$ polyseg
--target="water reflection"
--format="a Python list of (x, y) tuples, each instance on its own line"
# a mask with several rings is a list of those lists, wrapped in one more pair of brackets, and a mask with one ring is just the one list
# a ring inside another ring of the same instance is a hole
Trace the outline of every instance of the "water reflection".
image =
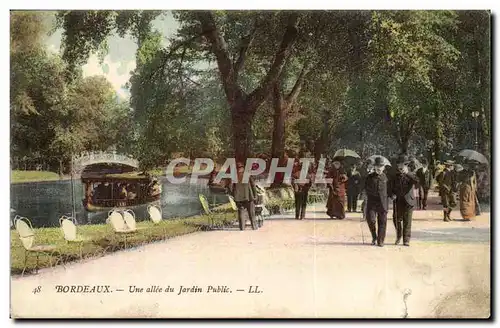
[[(72, 185), (70, 180), (59, 181), (11, 184), (11, 208), (15, 210), (16, 214), (27, 217), (31, 220), (33, 227), (51, 227), (59, 225), (58, 221), (61, 215), (68, 215), (72, 213)], [(202, 210), (198, 195), (203, 193), (211, 203), (219, 204), (228, 202), (226, 195), (215, 195), (211, 193), (205, 184), (198, 184), (194, 185), (186, 184), (175, 185), (169, 183), (165, 180), (161, 180), (163, 191), (162, 196), (162, 206), (163, 218), (184, 217), (199, 214)], [(83, 196), (83, 186), (79, 180), (74, 180), (74, 194), (76, 217), (79, 224), (88, 224), (105, 223), (106, 213), (91, 213), (86, 220), (81, 200)], [(146, 205), (141, 209), (135, 210), (138, 219), (147, 218)]]

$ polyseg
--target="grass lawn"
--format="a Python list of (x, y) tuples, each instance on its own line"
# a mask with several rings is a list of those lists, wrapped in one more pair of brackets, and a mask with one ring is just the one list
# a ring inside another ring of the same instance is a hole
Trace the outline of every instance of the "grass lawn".
[(59, 180), (59, 176), (57, 173), (48, 171), (30, 171), (16, 170), (12, 170), (11, 173), (11, 183), (31, 182), (42, 181), (46, 181)]
[[(99, 257), (125, 248), (125, 239), (123, 235), (115, 234), (110, 224), (101, 224), (97, 225), (81, 225), (77, 227), (78, 234), (89, 239), (81, 244), (68, 243), (64, 240), (62, 230), (58, 227), (34, 229), (35, 237), (34, 245), (56, 245), (56, 251), (52, 254), (40, 254), (37, 268), (44, 268), (56, 263), (76, 261), (80, 259), (80, 249), (83, 258), (90, 258)], [(126, 236), (127, 248), (138, 246), (195, 232), (207, 230), (209, 219), (207, 215), (194, 216), (196, 217), (162, 220), (158, 225), (149, 220), (137, 222), (138, 232)], [(25, 251), (15, 229), (11, 229), (10, 236), (11, 246), (11, 274), (15, 275), (21, 273), (24, 267)], [(293, 194), (290, 190), (276, 190), (272, 192), (268, 191), (268, 206), (270, 210), (274, 208), (284, 210), (292, 209), (294, 205)], [(212, 208), (215, 225), (229, 225), (238, 219), (236, 213), (231, 209), (231, 205), (228, 203)], [(36, 264), (36, 254), (29, 254), (25, 273), (34, 271)]]
[[(191, 233), (206, 230), (208, 223), (208, 216), (203, 215), (189, 218), (162, 220), (158, 225), (149, 220), (136, 223), (139, 231), (133, 234), (127, 235), (127, 248), (145, 244)], [(90, 239), (81, 244), (82, 258), (88, 258), (99, 257), (125, 248), (125, 240), (123, 235), (115, 234), (110, 224), (102, 224), (98, 225), (81, 225), (77, 227), (78, 234)], [(64, 240), (62, 231), (59, 227), (34, 229), (35, 235), (34, 245), (55, 245), (57, 248), (54, 254), (40, 254), (38, 268), (49, 267), (51, 263), (66, 263), (80, 259), (80, 244), (68, 243)], [(25, 258), (25, 251), (15, 229), (11, 229), (10, 235), (11, 245), (11, 274), (20, 274), (23, 270)], [(220, 206), (214, 216), (215, 224), (229, 224), (237, 218), (235, 212), (228, 210), (228, 206)], [(36, 254), (29, 254), (25, 273), (33, 271), (36, 265)]]

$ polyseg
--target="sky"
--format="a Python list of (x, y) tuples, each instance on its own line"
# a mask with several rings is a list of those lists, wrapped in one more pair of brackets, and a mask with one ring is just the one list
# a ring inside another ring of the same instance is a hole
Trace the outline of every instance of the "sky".
[[(128, 99), (130, 95), (129, 90), (124, 87), (130, 77), (130, 72), (134, 70), (136, 66), (135, 57), (137, 46), (135, 42), (132, 38), (128, 37), (121, 38), (117, 36), (111, 36), (108, 40), (109, 51), (102, 64), (100, 63), (96, 54), (91, 55), (86, 65), (82, 66), (84, 77), (99, 75), (105, 76), (112, 85), (120, 98)], [(158, 29), (164, 36), (165, 45), (167, 38), (174, 34), (178, 27), (178, 25), (169, 11), (169, 13), (158, 18), (153, 22), (153, 29)], [(55, 53), (60, 53), (62, 30), (57, 30), (52, 35), (48, 36), (45, 42), (49, 50)]]

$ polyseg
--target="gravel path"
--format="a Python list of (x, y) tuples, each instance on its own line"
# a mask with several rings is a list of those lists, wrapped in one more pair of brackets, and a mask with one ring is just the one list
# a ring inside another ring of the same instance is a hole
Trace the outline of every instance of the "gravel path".
[[(384, 249), (362, 243), (371, 241), (366, 222), (360, 223), (360, 213), (350, 213), (345, 221), (327, 220), (322, 204), (308, 209), (306, 220), (297, 221), (286, 215), (268, 220), (261, 230), (201, 232), (83, 262), (41, 271), (37, 275), (11, 278), (11, 317), (117, 318), (198, 317), (214, 317), (359, 318), (488, 317), (490, 313), (490, 238), (484, 238), (484, 231), (489, 229), (489, 213), (485, 213), (472, 222), (442, 222), (440, 208), (415, 212), (413, 225), (414, 237), (410, 247), (394, 246), (395, 232), (391, 220), (388, 225), (388, 233)], [(57, 285), (108, 285), (112, 293), (56, 293)], [(179, 294), (180, 286), (201, 288), (203, 292), (187, 292)], [(130, 293), (130, 286), (145, 289), (141, 292)], [(162, 292), (146, 291), (152, 286), (162, 288)], [(213, 293), (219, 287), (227, 293)], [(32, 293), (40, 285), (41, 292)], [(164, 292), (169, 286), (174, 291)]]

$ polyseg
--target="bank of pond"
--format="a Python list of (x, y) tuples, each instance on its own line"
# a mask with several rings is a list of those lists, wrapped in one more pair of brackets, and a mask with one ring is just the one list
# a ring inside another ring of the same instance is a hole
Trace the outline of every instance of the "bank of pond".
[[(35, 237), (35, 245), (53, 245), (54, 251), (39, 254), (39, 261), (36, 260), (36, 255), (26, 257), (27, 254), (12, 221), (11, 228), (11, 274), (20, 274), (25, 267), (25, 272), (32, 272), (39, 268), (43, 268), (87, 258), (97, 257), (126, 248), (139, 246), (145, 244), (199, 231), (208, 230), (210, 219), (214, 220), (214, 225), (231, 226), (230, 222), (237, 222), (237, 213), (229, 202), (228, 195), (222, 194), (212, 194), (206, 186), (193, 189), (185, 189), (184, 198), (180, 197), (181, 193), (173, 193), (172, 188), (181, 186), (168, 184), (170, 192), (165, 193), (165, 199), (169, 200), (169, 196), (177, 195), (177, 202), (164, 204), (164, 208), (175, 206), (181, 208), (186, 206), (186, 198), (191, 206), (191, 211), (183, 211), (184, 215), (163, 217), (161, 221), (154, 224), (147, 214), (136, 214), (138, 231), (125, 239), (122, 235), (116, 233), (110, 224), (106, 224), (107, 213), (101, 214), (104, 218), (97, 223), (83, 222), (76, 220), (77, 233), (85, 238), (84, 243), (67, 243), (58, 221), (64, 214), (61, 210), (54, 212), (46, 219), (38, 221), (38, 226), (32, 224)], [(289, 187), (266, 190), (266, 206), (271, 214), (281, 213), (290, 210), (294, 207), (293, 190)], [(210, 205), (213, 212), (210, 216), (203, 212), (199, 197), (204, 194), (208, 195), (208, 199), (217, 200)], [(48, 184), (45, 190), (52, 190), (55, 194), (48, 198), (52, 199), (65, 196), (65, 192), (60, 190), (53, 184)], [(323, 201), (323, 193), (311, 193), (309, 200), (311, 203)], [(33, 223), (33, 216), (23, 214), (22, 210), (18, 214), (29, 219)], [(62, 181), (57, 184), (58, 188), (68, 183)], [(40, 222), (49, 222), (49, 226), (40, 226)], [(25, 188), (29, 188), (30, 183)]]

